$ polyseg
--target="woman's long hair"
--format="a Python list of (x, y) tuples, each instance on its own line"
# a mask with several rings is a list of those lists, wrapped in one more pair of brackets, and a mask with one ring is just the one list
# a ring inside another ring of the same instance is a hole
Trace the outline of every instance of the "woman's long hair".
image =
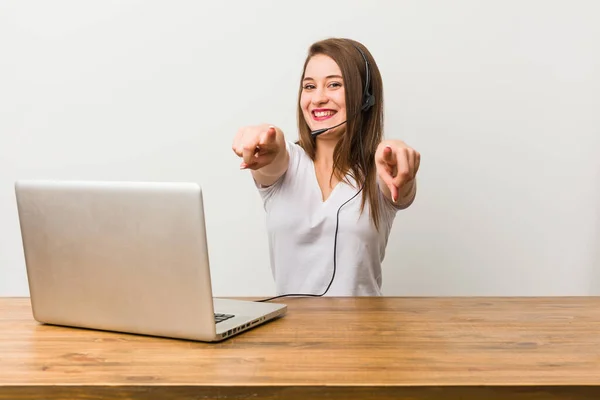
[[(299, 135), (299, 144), (314, 161), (316, 152), (316, 141), (311, 135), (311, 130), (304, 118), (300, 102), (304, 72), (309, 61), (315, 55), (321, 54), (332, 58), (340, 68), (344, 82), (347, 123), (345, 125), (345, 130), (335, 148), (333, 158), (333, 175), (342, 182), (347, 174), (353, 178), (359, 186), (363, 186), (361, 208), (361, 214), (367, 201), (369, 203), (372, 222), (379, 229), (379, 189), (377, 185), (376, 168), (374, 160), (376, 150), (383, 137), (383, 88), (381, 74), (370, 52), (360, 43), (350, 39), (338, 38), (330, 38), (311, 44), (303, 69), (298, 97), (298, 107), (297, 112)], [(361, 111), (363, 100), (363, 92), (366, 79), (366, 67), (364, 58), (356, 47), (361, 49), (368, 61), (370, 76), (370, 91), (375, 99), (374, 105), (366, 111)]]

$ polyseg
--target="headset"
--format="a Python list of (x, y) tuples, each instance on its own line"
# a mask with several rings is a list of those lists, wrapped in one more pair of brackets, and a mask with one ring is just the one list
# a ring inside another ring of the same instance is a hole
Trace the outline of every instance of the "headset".
[[(333, 271), (331, 279), (325, 291), (320, 294), (285, 294), (276, 296), (261, 300), (257, 302), (263, 302), (284, 297), (322, 297), (328, 292), (334, 280), (337, 266), (337, 237), (339, 225), (339, 215), (341, 208), (352, 200), (361, 193), (364, 188), (364, 183), (356, 194), (355, 194), (338, 208), (336, 216), (336, 225), (334, 238), (333, 259)], [(365, 54), (357, 45), (352, 44), (361, 55), (365, 63), (365, 82), (363, 90), (361, 109), (354, 116), (358, 115), (359, 113), (368, 111), (375, 103), (375, 97), (371, 92), (371, 85), (370, 68), (368, 60)], [(344, 124), (348, 121), (346, 120), (341, 123), (334, 126), (313, 131), (310, 133), (313, 139), (319, 135)], [(362, 144), (362, 131), (359, 135), (360, 144), (359, 145), (363, 164), (365, 164), (364, 150)]]
[[(375, 103), (375, 96), (371, 92), (371, 87), (370, 68), (368, 60), (364, 52), (358, 46), (353, 44), (356, 49), (361, 55), (365, 63), (365, 84), (363, 89), (362, 104), (360, 110), (357, 114), (361, 112), (365, 112), (369, 110)], [(348, 121), (346, 120), (341, 123), (331, 127), (317, 130), (311, 132), (311, 136), (315, 138), (319, 135), (344, 124)]]

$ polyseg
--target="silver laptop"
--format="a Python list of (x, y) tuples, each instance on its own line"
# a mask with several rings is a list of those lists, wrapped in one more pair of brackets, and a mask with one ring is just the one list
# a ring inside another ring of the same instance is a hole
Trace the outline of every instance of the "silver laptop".
[(287, 308), (285, 304), (225, 299), (213, 299), (205, 223), (202, 191), (198, 184), (190, 183), (118, 182), (42, 181), (16, 181), (15, 188), (26, 267), (34, 318), (41, 323), (201, 341), (219, 341), (286, 314)]

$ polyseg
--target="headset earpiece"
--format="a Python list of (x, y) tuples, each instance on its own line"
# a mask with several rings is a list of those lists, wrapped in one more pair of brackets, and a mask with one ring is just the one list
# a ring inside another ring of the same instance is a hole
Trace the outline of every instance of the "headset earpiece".
[(375, 99), (373, 95), (369, 94), (367, 94), (365, 99), (361, 108), (364, 111), (366, 111), (372, 107), (375, 103)]

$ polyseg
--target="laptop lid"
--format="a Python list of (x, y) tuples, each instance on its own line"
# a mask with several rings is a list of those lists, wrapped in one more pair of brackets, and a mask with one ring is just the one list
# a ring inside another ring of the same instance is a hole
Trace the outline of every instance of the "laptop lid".
[(34, 318), (44, 323), (172, 337), (206, 340), (215, 338), (215, 325), (202, 193), (200, 186), (194, 183), (45, 181), (16, 181), (15, 187), (27, 274)]

